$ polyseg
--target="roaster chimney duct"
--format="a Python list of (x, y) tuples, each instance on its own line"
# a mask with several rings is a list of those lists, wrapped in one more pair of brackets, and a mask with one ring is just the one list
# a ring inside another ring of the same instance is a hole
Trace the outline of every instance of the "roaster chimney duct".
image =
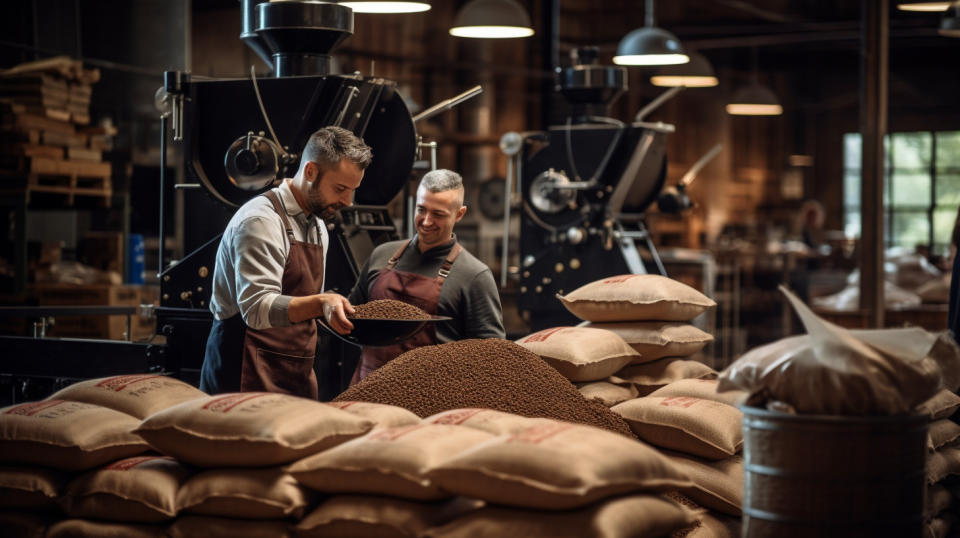
[(558, 79), (557, 88), (574, 107), (574, 117), (579, 118), (589, 116), (607, 116), (610, 104), (627, 90), (626, 69), (622, 67), (598, 65), (598, 49), (594, 47), (581, 47), (571, 51), (572, 66), (557, 69)]
[[(269, 52), (274, 75), (278, 77), (310, 75), (327, 75), (330, 70), (330, 53), (343, 41), (353, 33), (354, 28), (353, 11), (346, 6), (330, 2), (305, 1), (263, 2), (256, 4), (256, 0), (243, 0), (244, 16), (244, 27), (241, 38), (259, 54), (263, 55), (257, 47), (261, 42)], [(249, 36), (248, 26), (251, 22), (255, 25), (255, 35), (259, 41)], [(251, 4), (255, 4), (255, 20), (250, 20)]]
[(273, 64), (270, 52), (267, 48), (261, 37), (256, 33), (256, 18), (257, 16), (256, 5), (263, 0), (240, 0), (242, 16), (242, 26), (240, 38), (246, 44), (273, 70)]

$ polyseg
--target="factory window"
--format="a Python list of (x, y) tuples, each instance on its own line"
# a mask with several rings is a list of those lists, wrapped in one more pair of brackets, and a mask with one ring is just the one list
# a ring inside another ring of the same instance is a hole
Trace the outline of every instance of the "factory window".
[[(934, 253), (947, 254), (960, 200), (960, 131), (918, 132), (892, 133), (885, 137), (884, 189), (885, 239), (887, 246), (913, 247), (932, 244)], [(859, 132), (844, 134), (844, 226), (847, 237), (859, 237), (861, 221), (861, 140)]]

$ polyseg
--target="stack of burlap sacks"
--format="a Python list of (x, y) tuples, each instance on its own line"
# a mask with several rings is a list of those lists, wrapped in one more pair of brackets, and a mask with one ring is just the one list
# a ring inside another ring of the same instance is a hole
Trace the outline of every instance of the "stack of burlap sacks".
[(362, 402), (327, 404), (280, 394), (242, 393), (208, 396), (179, 381), (157, 376), (122, 376), (74, 384), (46, 400), (0, 409), (0, 510), (0, 525), (6, 536), (238, 537), (243, 536), (663, 536), (692, 525), (699, 514), (662, 493), (693, 486), (680, 466), (643, 443), (598, 428), (479, 409), (451, 410), (423, 420), (402, 408)]
[(742, 430), (742, 415), (737, 406), (746, 395), (741, 392), (716, 393), (716, 371), (693, 356), (714, 338), (689, 322), (716, 304), (691, 286), (657, 275), (626, 275), (595, 281), (559, 298), (572, 313), (585, 321), (581, 326), (549, 328), (516, 341), (540, 356), (578, 386), (586, 397), (599, 399), (624, 418), (641, 440), (655, 447), (690, 477), (694, 484), (679, 491), (707, 511), (699, 514), (697, 525), (683, 536), (738, 536), (743, 497)]
[(943, 390), (921, 406), (920, 411), (930, 417), (928, 440), (926, 511), (926, 537), (931, 538), (942, 538), (948, 536), (957, 519), (957, 501), (960, 497), (960, 426), (950, 418), (960, 407), (960, 397), (948, 390)]

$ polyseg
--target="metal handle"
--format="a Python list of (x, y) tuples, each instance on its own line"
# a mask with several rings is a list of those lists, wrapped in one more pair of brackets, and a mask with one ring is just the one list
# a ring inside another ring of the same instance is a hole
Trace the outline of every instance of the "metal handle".
[(675, 86), (664, 92), (640, 110), (636, 115), (633, 122), (640, 122), (644, 118), (655, 110), (665, 102), (681, 91), (687, 88), (684, 86)]
[(482, 93), (482, 86), (478, 85), (469, 90), (449, 99), (443, 101), (421, 112), (412, 118), (415, 123), (428, 119), (461, 103)]
[(718, 143), (695, 163), (691, 168), (681, 179), (678, 183), (679, 186), (688, 186), (695, 178), (700, 171), (717, 155), (722, 151), (722, 144)]

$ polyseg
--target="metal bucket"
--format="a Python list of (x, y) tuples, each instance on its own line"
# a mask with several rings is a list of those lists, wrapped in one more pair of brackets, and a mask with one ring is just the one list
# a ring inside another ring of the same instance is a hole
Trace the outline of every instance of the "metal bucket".
[(743, 431), (744, 480), (743, 537), (758, 537), (912, 537), (922, 535), (924, 518), (926, 444), (928, 416), (848, 417), (817, 415), (792, 415), (744, 406)]

